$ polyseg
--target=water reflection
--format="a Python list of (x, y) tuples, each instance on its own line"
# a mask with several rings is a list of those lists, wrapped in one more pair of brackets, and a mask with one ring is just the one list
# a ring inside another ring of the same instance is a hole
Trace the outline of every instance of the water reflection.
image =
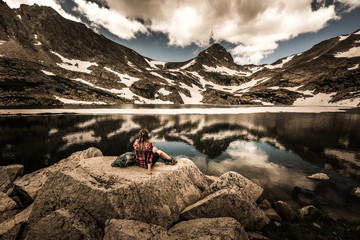
[[(217, 176), (228, 171), (237, 171), (265, 188), (267, 196), (272, 200), (282, 199), (297, 207), (311, 203), (338, 215), (354, 217), (360, 213), (359, 200), (351, 196), (351, 189), (360, 185), (360, 121), (360, 112), (347, 112), (343, 113), (265, 113), (230, 115), (165, 115), (152, 116), (130, 115), (76, 115), (0, 117), (0, 137), (1, 165), (20, 163), (25, 165), (25, 171), (29, 172), (52, 164), (76, 151), (85, 149), (93, 146), (101, 149), (104, 155), (118, 155), (132, 149), (132, 144), (139, 130), (145, 127), (151, 130), (152, 138), (156, 146), (175, 156), (185, 156), (191, 158), (204, 173)], [(330, 176), (330, 181), (325, 183), (314, 182), (305, 177), (316, 172), (324, 172)]]

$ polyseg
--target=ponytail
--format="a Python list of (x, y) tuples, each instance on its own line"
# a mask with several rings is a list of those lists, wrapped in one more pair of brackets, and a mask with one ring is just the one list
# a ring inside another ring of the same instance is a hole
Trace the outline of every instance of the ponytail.
[(139, 152), (140, 156), (144, 156), (145, 154), (146, 146), (146, 142), (147, 144), (150, 138), (149, 135), (149, 131), (146, 129), (141, 129), (139, 132), (138, 140), (138, 144), (137, 151)]

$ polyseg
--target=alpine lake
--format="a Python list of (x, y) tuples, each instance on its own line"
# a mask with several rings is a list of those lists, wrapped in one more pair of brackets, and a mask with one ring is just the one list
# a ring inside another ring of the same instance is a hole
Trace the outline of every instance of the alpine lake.
[[(133, 149), (132, 145), (140, 129), (147, 128), (151, 133), (151, 139), (156, 147), (176, 158), (185, 157), (191, 159), (204, 174), (218, 176), (229, 171), (236, 171), (263, 187), (265, 196), (270, 202), (278, 200), (285, 201), (295, 209), (312, 204), (332, 217), (354, 221), (360, 221), (360, 197), (354, 190), (360, 190), (360, 108), (319, 108), (315, 111), (285, 107), (259, 107), (243, 106), (239, 107), (195, 105), (125, 105), (107, 107), (99, 106), (51, 108), (41, 109), (0, 109), (0, 165), (21, 164), (25, 165), (25, 173), (29, 173), (53, 164), (69, 156), (74, 152), (93, 147), (99, 148), (105, 156), (117, 156)], [(330, 180), (313, 180), (306, 177), (316, 173), (326, 173)]]

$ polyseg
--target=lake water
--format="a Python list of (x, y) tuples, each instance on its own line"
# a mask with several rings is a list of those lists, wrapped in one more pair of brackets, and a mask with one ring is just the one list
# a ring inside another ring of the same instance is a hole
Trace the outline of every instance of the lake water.
[[(338, 112), (296, 112), (287, 107), (285, 112), (279, 112), (280, 109), (270, 108), (266, 111), (252, 111), (257, 108), (249, 108), (243, 111), (236, 108), (214, 108), (212, 113), (194, 114), (202, 109), (207, 112), (206, 106), (198, 109), (191, 106), (185, 107), (176, 107), (172, 109), (150, 106), (142, 109), (139, 114), (134, 114), (134, 106), (122, 106), (118, 113), (116, 108), (84, 110), (62, 109), (58, 111), (53, 109), (31, 110), (0, 110), (0, 149), (1, 165), (20, 163), (24, 165), (26, 173), (48, 166), (68, 156), (72, 153), (90, 147), (97, 147), (106, 155), (115, 156), (132, 149), (132, 145), (140, 128), (148, 128), (151, 132), (154, 145), (175, 157), (189, 157), (205, 174), (219, 176), (228, 171), (235, 171), (247, 177), (264, 188), (266, 197), (271, 201), (282, 200), (287, 202), (296, 209), (309, 204), (317, 206), (332, 216), (360, 221), (360, 199), (352, 194), (353, 189), (360, 186), (360, 109), (354, 109)], [(305, 177), (320, 172), (325, 173), (330, 177), (330, 181), (314, 181)], [(35, 115), (13, 115), (21, 113), (39, 113)], [(73, 114), (78, 111), (82, 114)], [(58, 114), (47, 114), (51, 112)]]

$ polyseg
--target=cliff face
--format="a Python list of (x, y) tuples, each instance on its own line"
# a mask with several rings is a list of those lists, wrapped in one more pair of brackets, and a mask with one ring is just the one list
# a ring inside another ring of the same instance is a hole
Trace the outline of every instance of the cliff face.
[(309, 50), (280, 60), (270, 65), (255, 66), (251, 65), (241, 66), (235, 64), (230, 53), (218, 43), (201, 52), (194, 58), (185, 62), (172, 63), (152, 60), (143, 56), (96, 33), (81, 23), (71, 21), (62, 17), (54, 10), (48, 7), (21, 5), (20, 9), (11, 9), (1, 0), (0, 17), (0, 106), (39, 105), (139, 103), (237, 104), (336, 105), (350, 105), (355, 106), (359, 104), (359, 65), (360, 31), (344, 36), (336, 37), (320, 43)]
[(153, 170), (153, 176), (146, 175), (146, 170), (135, 166), (124, 168), (112, 168), (111, 164), (115, 157), (104, 157), (98, 149), (91, 148), (85, 151), (76, 153), (52, 166), (16, 179), (13, 183), (8, 182), (7, 192), (11, 192), (12, 185), (22, 193), (17, 195), (28, 196), (33, 202), (30, 206), (13, 217), (0, 223), (0, 238), (12, 236), (28, 239), (64, 239), (68, 237), (75, 239), (118, 239), (122, 236), (131, 235), (136, 236), (149, 235), (156, 239), (184, 239), (191, 234), (197, 236), (222, 237), (228, 239), (248, 239), (247, 234), (244, 229), (260, 229), (270, 221), (256, 203), (263, 190), (258, 186), (237, 173), (228, 173), (219, 178), (209, 177), (201, 173), (197, 167), (189, 159), (179, 159), (178, 163), (173, 166), (157, 163)]

